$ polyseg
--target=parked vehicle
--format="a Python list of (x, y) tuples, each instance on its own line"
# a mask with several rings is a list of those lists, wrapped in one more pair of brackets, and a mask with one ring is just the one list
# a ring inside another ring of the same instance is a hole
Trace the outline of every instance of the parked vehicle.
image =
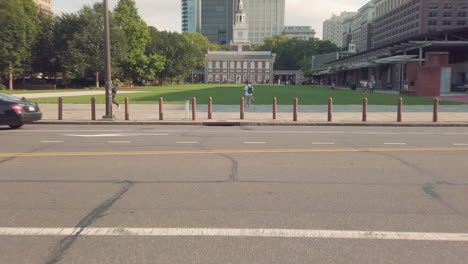
[(0, 125), (7, 125), (14, 129), (22, 127), (24, 123), (29, 123), (43, 119), (42, 118), (42, 114), (38, 104), (34, 102), (24, 101), (18, 98), (4, 93), (0, 93)]

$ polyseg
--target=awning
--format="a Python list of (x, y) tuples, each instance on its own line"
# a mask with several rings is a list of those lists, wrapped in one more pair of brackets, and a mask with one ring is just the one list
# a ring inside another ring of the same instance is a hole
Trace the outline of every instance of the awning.
[(359, 63), (351, 65), (346, 67), (345, 69), (354, 69), (365, 68), (372, 67), (376, 65), (376, 63), (370, 62), (361, 62), (363, 63)]
[(406, 63), (409, 61), (411, 61), (418, 57), (417, 55), (397, 55), (399, 56), (395, 56), (378, 59), (374, 61), (375, 63), (380, 64), (401, 64)]

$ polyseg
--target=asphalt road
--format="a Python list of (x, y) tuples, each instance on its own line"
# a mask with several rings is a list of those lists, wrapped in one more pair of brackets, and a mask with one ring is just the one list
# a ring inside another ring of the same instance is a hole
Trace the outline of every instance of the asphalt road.
[(316, 263), (468, 263), (468, 128), (296, 127), (89, 126), (60, 126), (30, 125), (18, 130), (0, 129), (0, 263)]

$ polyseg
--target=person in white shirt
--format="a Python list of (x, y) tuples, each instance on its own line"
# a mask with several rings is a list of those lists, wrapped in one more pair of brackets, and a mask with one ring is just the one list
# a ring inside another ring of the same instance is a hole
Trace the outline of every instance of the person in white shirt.
[(244, 87), (245, 95), (245, 103), (248, 108), (251, 104), (253, 100), (253, 96), (254, 90), (253, 86), (251, 84), (247, 83), (248, 84)]

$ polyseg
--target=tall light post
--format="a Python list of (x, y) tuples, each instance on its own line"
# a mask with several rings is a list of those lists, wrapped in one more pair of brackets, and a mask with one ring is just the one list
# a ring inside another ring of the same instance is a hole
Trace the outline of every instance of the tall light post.
[(102, 117), (105, 119), (113, 119), (112, 106), (112, 94), (111, 87), (112, 83), (111, 66), (111, 49), (110, 38), (109, 21), (108, 4), (108, 0), (104, 0), (104, 19), (105, 41), (105, 76), (106, 98), (106, 114)]

